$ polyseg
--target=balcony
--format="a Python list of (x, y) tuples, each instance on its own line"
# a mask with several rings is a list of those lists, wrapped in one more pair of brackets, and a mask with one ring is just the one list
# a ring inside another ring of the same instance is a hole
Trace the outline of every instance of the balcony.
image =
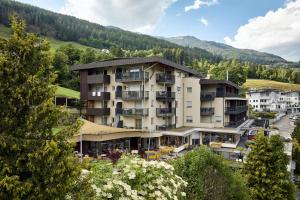
[(122, 115), (125, 116), (134, 116), (132, 117), (139, 116), (148, 116), (148, 109), (138, 108), (140, 109), (134, 108), (126, 108), (122, 109)]
[(134, 100), (142, 100), (146, 99), (145, 100), (149, 98), (149, 91), (123, 91), (122, 94), (122, 99), (125, 100), (129, 100), (127, 101)]
[(228, 92), (224, 92), (220, 91), (222, 92), (217, 92), (216, 95), (216, 97), (239, 97), (239, 94), (238, 93), (230, 92), (232, 93)]
[(117, 74), (116, 75), (116, 81), (123, 82), (132, 82), (145, 81), (143, 80), (148, 81), (149, 79), (149, 73), (147, 72), (145, 72), (145, 74), (141, 71), (139, 72), (128, 72)]
[(100, 116), (110, 115), (110, 108), (87, 108), (86, 111), (86, 115), (99, 116)]
[(88, 75), (87, 78), (87, 83), (90, 84), (109, 84), (110, 82), (110, 76), (108, 75), (101, 74), (98, 74), (94, 75)]
[(157, 100), (166, 101), (170, 101), (175, 99), (175, 92), (163, 91), (159, 91), (157, 92), (156, 93), (156, 98)]
[(200, 112), (201, 116), (209, 116), (214, 115), (214, 108), (210, 107), (208, 108), (201, 108)]
[(201, 92), (201, 101), (213, 101), (215, 99), (216, 95), (216, 93), (214, 92)]
[(88, 100), (110, 100), (110, 92), (89, 92), (88, 95)]
[(157, 117), (170, 117), (175, 115), (176, 113), (176, 109), (174, 108), (158, 108), (157, 107), (156, 112)]
[(156, 82), (160, 84), (166, 84), (170, 85), (175, 83), (175, 77), (174, 75), (163, 73), (159, 73), (161, 74), (156, 74)]
[(244, 122), (247, 120), (242, 119), (241, 120), (235, 121), (230, 121), (225, 123), (225, 127), (230, 127), (235, 128), (239, 126)]
[(225, 114), (238, 114), (243, 112), (247, 112), (248, 108), (248, 106), (236, 106), (234, 107), (226, 107), (225, 110)]
[(167, 131), (167, 130), (176, 128), (176, 124), (171, 124), (167, 125), (157, 125), (156, 128), (157, 131)]

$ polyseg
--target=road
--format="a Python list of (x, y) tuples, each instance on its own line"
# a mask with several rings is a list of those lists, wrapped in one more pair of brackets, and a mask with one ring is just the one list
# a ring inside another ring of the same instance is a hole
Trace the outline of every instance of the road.
[(291, 133), (293, 132), (295, 126), (293, 125), (292, 124), (291, 119), (289, 119), (289, 115), (284, 116), (281, 120), (280, 120), (275, 123), (274, 122), (274, 126), (278, 127), (279, 129), (280, 135), (286, 138), (288, 137), (289, 138), (291, 137)]

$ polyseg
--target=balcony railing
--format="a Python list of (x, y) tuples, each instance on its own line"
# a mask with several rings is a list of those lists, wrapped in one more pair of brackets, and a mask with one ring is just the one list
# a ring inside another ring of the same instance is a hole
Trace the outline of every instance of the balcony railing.
[(86, 112), (87, 115), (100, 116), (110, 115), (110, 108), (88, 108), (87, 107)]
[(149, 73), (147, 72), (143, 73), (142, 71), (138, 72), (128, 72), (116, 74), (116, 80), (120, 82), (128, 82), (141, 81), (145, 81), (143, 80), (148, 81), (149, 79)]
[(207, 116), (214, 115), (214, 108), (210, 107), (208, 108), (201, 108), (201, 113), (200, 111), (201, 116)]
[(158, 108), (157, 107), (156, 112), (157, 117), (170, 117), (175, 115), (176, 113), (176, 109), (174, 108)]
[(148, 109), (144, 108), (136, 109), (138, 108), (123, 108), (122, 111), (122, 115), (125, 116), (148, 116)]
[(216, 95), (216, 97), (237, 97), (240, 95), (236, 93), (231, 92), (233, 93), (227, 92), (217, 92)]
[(93, 84), (102, 83), (109, 84), (110, 82), (110, 76), (108, 75), (101, 74), (98, 74), (94, 75), (88, 75), (87, 78), (87, 83), (89, 84)]
[(156, 99), (159, 100), (165, 101), (170, 100), (174, 100), (175, 98), (175, 92), (165, 91), (160, 91), (156, 92)]
[(246, 121), (247, 120), (242, 119), (241, 120), (235, 121), (230, 121), (225, 123), (225, 127), (237, 127), (242, 124), (242, 123)]
[(225, 114), (238, 114), (243, 112), (247, 112), (248, 108), (248, 106), (236, 106), (234, 107), (226, 107), (225, 112)]
[(139, 100), (148, 99), (149, 97), (149, 91), (123, 91), (122, 94), (122, 99), (125, 100)]
[(88, 100), (110, 100), (110, 92), (89, 92), (88, 95)]
[(170, 129), (176, 128), (176, 124), (170, 124), (168, 125), (158, 125), (156, 126), (156, 130), (161, 131), (166, 131)]
[(162, 84), (174, 84), (175, 82), (175, 76), (170, 74), (162, 73), (158, 74), (156, 74), (156, 82)]
[(201, 92), (201, 101), (211, 101), (215, 99), (216, 95), (216, 93), (214, 92)]

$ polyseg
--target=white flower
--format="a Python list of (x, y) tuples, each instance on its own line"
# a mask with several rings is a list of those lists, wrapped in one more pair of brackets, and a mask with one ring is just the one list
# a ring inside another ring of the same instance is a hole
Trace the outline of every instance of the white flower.
[(135, 172), (130, 171), (132, 172), (128, 173), (128, 178), (131, 179), (135, 179), (136, 175)]
[(186, 197), (186, 193), (185, 192), (181, 192), (181, 196)]

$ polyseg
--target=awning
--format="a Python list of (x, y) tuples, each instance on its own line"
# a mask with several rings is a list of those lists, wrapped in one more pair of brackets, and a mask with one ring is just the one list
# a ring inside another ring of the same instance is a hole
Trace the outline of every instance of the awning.
[(96, 124), (92, 122), (86, 120), (82, 120), (84, 124), (83, 125), (78, 133), (73, 137), (73, 141), (78, 142), (80, 141), (80, 132), (82, 135), (82, 140), (85, 141), (104, 141), (117, 139), (135, 137), (141, 137), (148, 134), (140, 130), (134, 129), (117, 128), (103, 125)]

